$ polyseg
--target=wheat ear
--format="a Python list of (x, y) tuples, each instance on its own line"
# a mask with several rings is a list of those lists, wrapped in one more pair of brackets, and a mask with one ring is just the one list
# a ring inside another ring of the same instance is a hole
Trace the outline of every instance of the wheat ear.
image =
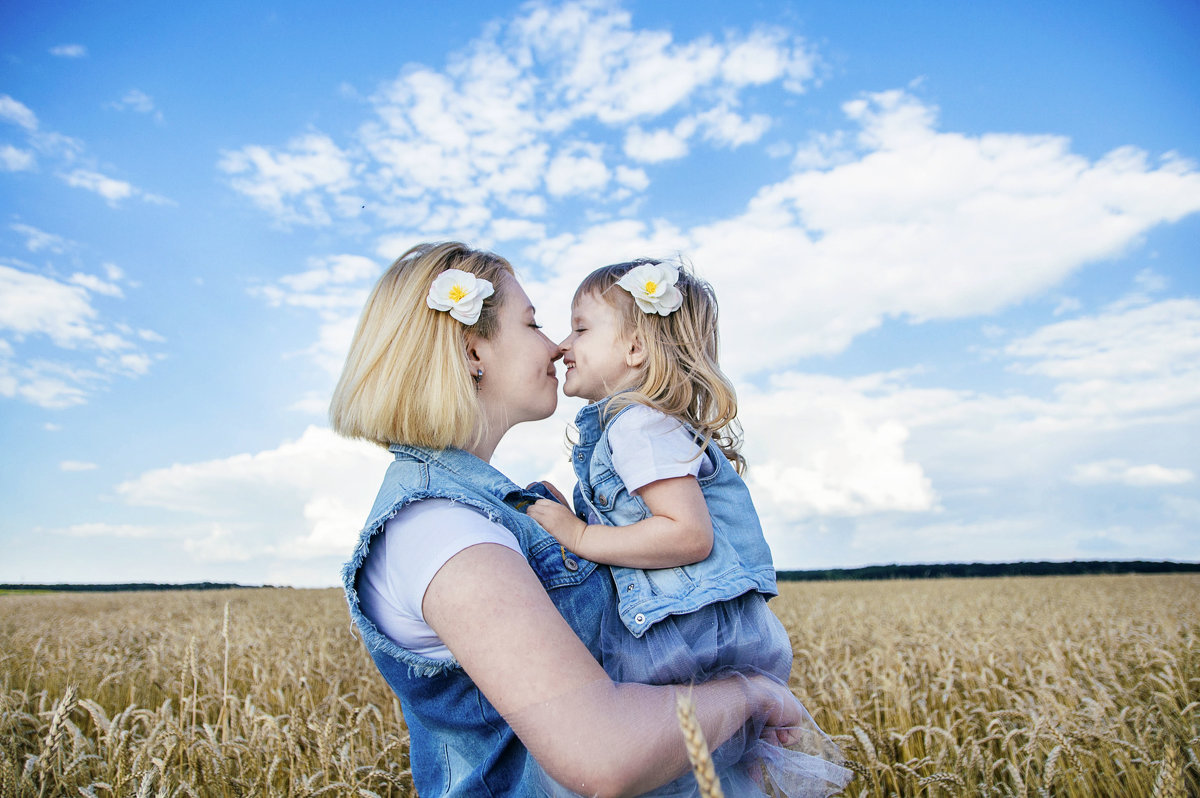
[(725, 798), (712, 761), (709, 749), (695, 711), (695, 706), (690, 696), (681, 691), (676, 693), (676, 708), (679, 725), (684, 737), (687, 754), (698, 785), (701, 798)]

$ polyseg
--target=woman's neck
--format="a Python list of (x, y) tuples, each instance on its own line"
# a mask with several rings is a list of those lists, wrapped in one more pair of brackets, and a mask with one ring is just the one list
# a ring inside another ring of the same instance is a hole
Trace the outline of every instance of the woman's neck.
[(489, 463), (500, 441), (510, 428), (506, 425), (497, 423), (484, 418), (475, 432), (474, 442), (463, 449)]

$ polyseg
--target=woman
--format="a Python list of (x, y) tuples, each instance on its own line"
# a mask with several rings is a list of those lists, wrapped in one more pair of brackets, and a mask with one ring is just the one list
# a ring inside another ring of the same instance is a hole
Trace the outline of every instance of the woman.
[[(528, 298), (504, 259), (454, 243), (415, 246), (386, 270), (367, 302), (331, 404), (331, 426), (341, 434), (387, 445), (394, 457), (356, 549), (343, 574), (351, 615), (378, 667), (399, 698), (410, 733), (410, 758), (415, 785), (421, 797), (538, 794), (539, 773), (529, 753), (551, 778), (583, 795), (633, 795), (670, 781), (687, 769), (686, 751), (674, 717), (675, 688), (611, 683), (595, 658), (600, 614), (615, 598), (607, 572), (569, 554), (522, 510), (542, 495), (516, 486), (487, 463), (500, 440), (514, 424), (548, 417), (557, 405), (556, 346), (541, 332)], [(771, 728), (800, 724), (784, 687), (758, 677), (718, 680), (695, 687), (691, 695), (709, 744), (718, 745), (754, 717)]]

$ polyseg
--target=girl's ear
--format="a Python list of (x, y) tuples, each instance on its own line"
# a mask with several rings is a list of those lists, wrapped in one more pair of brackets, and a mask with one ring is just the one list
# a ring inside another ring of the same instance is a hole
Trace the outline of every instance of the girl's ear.
[(628, 346), (625, 357), (627, 365), (632, 368), (639, 368), (644, 365), (648, 354), (641, 337), (639, 333), (634, 333), (630, 338), (628, 342)]

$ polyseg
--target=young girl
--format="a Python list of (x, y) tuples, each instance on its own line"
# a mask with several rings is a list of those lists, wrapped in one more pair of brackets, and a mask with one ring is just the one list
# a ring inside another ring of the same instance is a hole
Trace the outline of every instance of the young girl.
[[(578, 557), (609, 565), (619, 600), (605, 615), (601, 630), (602, 665), (615, 681), (660, 684), (704, 681), (726, 673), (764, 673), (787, 685), (793, 657), (787, 632), (765, 603), (777, 593), (773, 563), (750, 496), (740, 474), (744, 466), (735, 427), (736, 397), (717, 361), (717, 303), (711, 287), (682, 267), (650, 259), (599, 268), (582, 281), (572, 301), (572, 332), (560, 347), (566, 367), (564, 393), (589, 400), (575, 419), (579, 437), (571, 458), (578, 481), (574, 494), (575, 513), (557, 502), (542, 499), (527, 512)], [(781, 748), (757, 739), (761, 727), (752, 724), (713, 753), (727, 795), (827, 796), (842, 789), (851, 773), (838, 765), (837, 747), (814, 725), (793, 736), (805, 740), (802, 751)], [(695, 791), (690, 774), (653, 794), (685, 795)]]

